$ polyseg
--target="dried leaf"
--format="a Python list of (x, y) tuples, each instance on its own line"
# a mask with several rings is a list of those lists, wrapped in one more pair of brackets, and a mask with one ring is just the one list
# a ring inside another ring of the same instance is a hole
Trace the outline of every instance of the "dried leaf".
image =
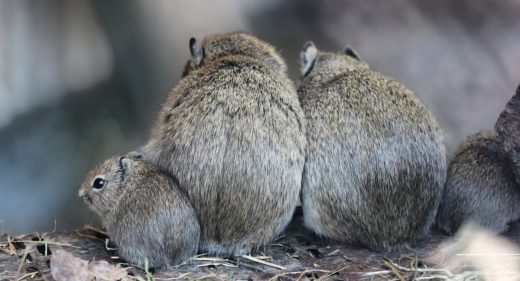
[(16, 249), (14, 245), (15, 244), (13, 244), (10, 242), (9, 241), (7, 248), (7, 254), (10, 255), (16, 255)]
[(10, 236), (7, 236), (7, 244), (0, 249), (1, 252), (3, 252), (8, 255), (13, 256), (11, 255), (16, 255), (16, 249), (14, 245)]
[(94, 261), (89, 263), (89, 269), (92, 273), (92, 274), (96, 276), (97, 280), (126, 280), (127, 272), (125, 268), (118, 267), (111, 264), (105, 261)]
[(128, 280), (126, 269), (112, 265), (105, 261), (94, 261), (90, 262), (76, 257), (64, 250), (59, 250), (51, 256), (51, 274), (54, 279), (58, 281), (64, 280), (77, 281), (109, 280)]

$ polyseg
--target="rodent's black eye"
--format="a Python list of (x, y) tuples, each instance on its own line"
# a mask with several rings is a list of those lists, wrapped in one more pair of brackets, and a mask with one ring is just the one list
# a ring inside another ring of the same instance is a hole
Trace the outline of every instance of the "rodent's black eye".
[(106, 182), (107, 181), (103, 178), (96, 178), (93, 183), (92, 188), (97, 189), (101, 189), (105, 186)]

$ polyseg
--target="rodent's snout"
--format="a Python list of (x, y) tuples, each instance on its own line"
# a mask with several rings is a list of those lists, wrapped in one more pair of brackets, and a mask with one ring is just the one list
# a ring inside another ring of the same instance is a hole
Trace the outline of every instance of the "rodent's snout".
[(85, 189), (80, 189), (78, 195), (81, 199), (82, 199), (87, 203), (92, 204), (92, 198), (87, 194)]

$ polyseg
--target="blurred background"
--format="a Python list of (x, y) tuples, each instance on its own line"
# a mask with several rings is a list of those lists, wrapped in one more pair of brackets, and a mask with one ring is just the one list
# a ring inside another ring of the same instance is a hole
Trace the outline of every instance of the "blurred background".
[(291, 0), (208, 0), (204, 1), (180, 0), (127, 1), (87, 0), (2, 0), (0, 4), (0, 232), (17, 233), (72, 228), (95, 222), (95, 218), (77, 197), (77, 190), (86, 172), (96, 164), (109, 156), (135, 149), (145, 141), (156, 114), (169, 91), (178, 81), (184, 64), (189, 56), (188, 41), (191, 36), (202, 37), (209, 34), (246, 30), (277, 46), (288, 63), (291, 77), (297, 81), (299, 76), (298, 53), (305, 40), (313, 40), (320, 49), (340, 52), (348, 43), (376, 70), (400, 80), (415, 92), (435, 115), (445, 130), (450, 154), (466, 136), (484, 128), (490, 129), (520, 80), (520, 0), (459, 0), (415, 1)]

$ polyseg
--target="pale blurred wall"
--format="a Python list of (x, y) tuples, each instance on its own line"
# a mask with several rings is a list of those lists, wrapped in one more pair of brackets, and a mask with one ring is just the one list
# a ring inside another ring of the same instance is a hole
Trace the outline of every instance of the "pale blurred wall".
[[(0, 126), (0, 230), (13, 233), (53, 229), (55, 217), (58, 228), (76, 227), (95, 219), (75, 196), (78, 186), (87, 170), (106, 157), (131, 150), (143, 143), (162, 101), (177, 81), (188, 56), (187, 42), (191, 36), (202, 37), (209, 34), (240, 30), (250, 31), (278, 47), (287, 60), (292, 78), (298, 79), (298, 53), (305, 40), (314, 40), (318, 47), (325, 50), (340, 50), (347, 44), (352, 45), (373, 68), (398, 79), (414, 90), (438, 118), (448, 137), (447, 142), (450, 152), (468, 135), (482, 128), (491, 128), (498, 115), (520, 81), (520, 19), (520, 1), (465, 1), (355, 1), (351, 0), (251, 1), (232, 0), (206, 1), (109, 1), (9, 0), (0, 3), (0, 117), (8, 112), (10, 122)], [(17, 88), (6, 82), (17, 76)], [(60, 86), (46, 88), (41, 85), (53, 83)], [(10, 59), (14, 49), (18, 59)], [(33, 81), (39, 74), (43, 82)]]
[(304, 40), (314, 40), (319, 48), (335, 51), (342, 50), (345, 45), (353, 46), (371, 67), (403, 82), (414, 91), (434, 113), (447, 134), (447, 144), (450, 152), (469, 135), (483, 128), (491, 128), (506, 102), (513, 94), (520, 80), (520, 1), (514, 0), (499, 1), (487, 0), (472, 1), (466, 0), (411, 1), (407, 0), (385, 1), (326, 0), (320, 1), (304, 0), (300, 1), (288, 1), (262, 14), (255, 16), (253, 27), (258, 35), (271, 36), (271, 41), (278, 46), (284, 46), (284, 54), (293, 70), (297, 70), (298, 51)]
[(0, 127), (4, 126), (18, 115), (26, 112), (42, 104), (47, 104), (60, 98), (67, 93), (86, 89), (103, 80), (108, 79), (112, 69), (112, 53), (106, 37), (95, 16), (92, 6), (89, 2), (76, 0), (70, 1), (47, 1), (13, 0), (0, 2), (0, 39), (2, 43), (0, 47), (0, 104), (4, 105), (0, 111)]

